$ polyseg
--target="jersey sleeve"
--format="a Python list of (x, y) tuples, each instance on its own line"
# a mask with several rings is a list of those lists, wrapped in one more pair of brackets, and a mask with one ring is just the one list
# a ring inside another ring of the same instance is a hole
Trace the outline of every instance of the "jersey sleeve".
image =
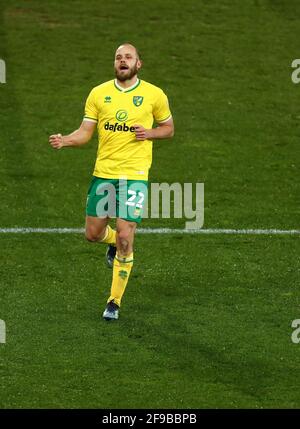
[(99, 107), (97, 107), (96, 101), (95, 92), (96, 91), (92, 90), (89, 95), (86, 101), (85, 107), (84, 120), (95, 122), (98, 122), (98, 119)]
[(154, 118), (157, 123), (161, 123), (166, 121), (172, 117), (171, 111), (170, 111), (168, 99), (166, 95), (163, 91), (159, 91), (159, 92), (153, 107), (153, 114)]

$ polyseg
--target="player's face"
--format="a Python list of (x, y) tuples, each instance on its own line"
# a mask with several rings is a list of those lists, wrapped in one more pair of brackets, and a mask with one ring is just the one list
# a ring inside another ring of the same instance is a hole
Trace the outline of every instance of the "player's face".
[(141, 67), (141, 61), (138, 59), (136, 51), (132, 46), (128, 45), (124, 45), (119, 47), (116, 52), (114, 64), (115, 74), (118, 80), (123, 81), (129, 80), (133, 78), (138, 72)]

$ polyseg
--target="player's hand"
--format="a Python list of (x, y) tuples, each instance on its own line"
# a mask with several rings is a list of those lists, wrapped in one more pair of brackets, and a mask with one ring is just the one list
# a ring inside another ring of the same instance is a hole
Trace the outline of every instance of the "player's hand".
[(49, 142), (51, 146), (55, 149), (61, 149), (63, 146), (63, 138), (61, 134), (54, 134), (49, 137)]
[(135, 133), (136, 139), (140, 141), (149, 139), (151, 136), (151, 130), (146, 129), (142, 126), (137, 124), (134, 125), (135, 131)]

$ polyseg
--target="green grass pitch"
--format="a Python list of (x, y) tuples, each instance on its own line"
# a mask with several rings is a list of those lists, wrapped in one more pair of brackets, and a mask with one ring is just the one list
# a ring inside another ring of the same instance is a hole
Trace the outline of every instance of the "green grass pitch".
[[(62, 1), (13, 0), (9, 2), (0, 1), (0, 58), (5, 60), (7, 68), (6, 84), (0, 84), (0, 227), (83, 227), (85, 201), (96, 153), (96, 137), (84, 148), (53, 151), (48, 144), (48, 134), (70, 132), (80, 125), (86, 97), (91, 88), (113, 76), (113, 50), (124, 41), (133, 41), (142, 52), (144, 64), (140, 77), (163, 88), (169, 97), (176, 128), (174, 140), (155, 142), (151, 181), (156, 182), (203, 182), (205, 186), (205, 228), (260, 228), (297, 229), (300, 221), (299, 146), (300, 125), (299, 100), (300, 85), (291, 81), (291, 62), (300, 55), (297, 35), (300, 22), (300, 6), (296, 0), (190, 1)], [(243, 235), (136, 235), (134, 266), (117, 323), (104, 323), (101, 316), (110, 287), (111, 271), (104, 264), (105, 247), (88, 243), (79, 234), (1, 234), (0, 317), (7, 324), (7, 343), (0, 345), (0, 408), (300, 408), (300, 385), (298, 374), (299, 345), (291, 342), (291, 321), (300, 318), (299, 294), (300, 250), (299, 236)], [(176, 219), (144, 220), (143, 227), (183, 228), (183, 221)]]

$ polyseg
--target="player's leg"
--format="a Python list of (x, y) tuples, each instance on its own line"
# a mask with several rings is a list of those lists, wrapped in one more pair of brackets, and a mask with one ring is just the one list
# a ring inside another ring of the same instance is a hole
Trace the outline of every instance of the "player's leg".
[(137, 223), (132, 221), (129, 221), (124, 219), (118, 218), (117, 221), (117, 235), (116, 237), (117, 251), (120, 257), (128, 257), (133, 251), (134, 236), (135, 234)]
[(130, 180), (126, 181), (120, 180), (118, 185), (116, 194), (117, 206), (117, 238), (116, 236), (117, 252), (114, 260), (113, 269), (113, 276), (110, 296), (105, 310), (102, 316), (107, 320), (118, 319), (118, 313), (122, 298), (125, 291), (133, 264), (133, 244), (137, 223), (141, 223), (144, 205), (147, 195), (147, 189), (148, 183), (145, 181)]
[(86, 216), (85, 231), (85, 236), (87, 240), (91, 242), (95, 242), (102, 241), (107, 235), (108, 217), (104, 218), (95, 217), (91, 216)]
[(123, 295), (125, 291), (133, 264), (133, 249), (134, 237), (136, 229), (136, 223), (134, 222), (118, 218), (117, 221), (117, 252), (114, 259), (113, 270), (113, 276), (110, 296), (107, 302), (107, 307), (103, 314), (104, 319), (109, 320), (118, 319), (118, 310), (120, 306)]
[(115, 257), (116, 251), (116, 231), (110, 227), (109, 223), (109, 217), (104, 218), (100, 218), (91, 216), (86, 216), (86, 220), (85, 235), (87, 240), (91, 242), (99, 242), (104, 243), (109, 245), (106, 252), (106, 260), (107, 264), (111, 269), (113, 266), (113, 261)]

